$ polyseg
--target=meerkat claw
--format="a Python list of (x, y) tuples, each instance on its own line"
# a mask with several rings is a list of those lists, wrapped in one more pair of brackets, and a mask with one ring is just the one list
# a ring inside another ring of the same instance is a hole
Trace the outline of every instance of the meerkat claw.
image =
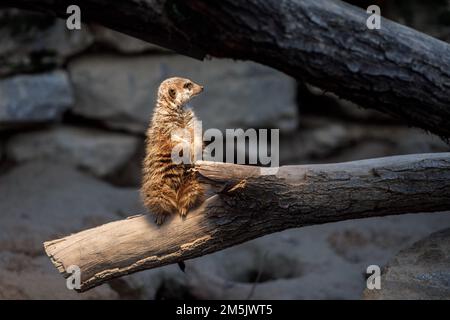
[(187, 208), (180, 208), (179, 211), (181, 216), (184, 217), (187, 215), (187, 210), (188, 212)]
[(155, 214), (155, 219), (154, 219), (156, 224), (158, 225), (162, 225), (164, 223), (166, 216), (165, 214)]
[(193, 173), (198, 172), (198, 169), (194, 167), (187, 169), (188, 174), (189, 173)]

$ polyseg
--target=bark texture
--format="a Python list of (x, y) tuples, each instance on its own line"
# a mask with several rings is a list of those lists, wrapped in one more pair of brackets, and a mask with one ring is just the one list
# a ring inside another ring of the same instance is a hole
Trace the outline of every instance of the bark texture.
[(155, 225), (151, 216), (141, 215), (114, 222), (44, 243), (46, 252), (63, 276), (68, 276), (67, 268), (73, 264), (81, 268), (81, 292), (111, 279), (145, 269), (153, 268), (197, 257), (216, 251), (271, 233), (291, 228), (344, 220), (387, 215), (450, 210), (450, 153), (439, 153), (390, 157), (335, 164), (288, 166), (272, 169), (223, 163), (201, 162), (196, 164), (203, 182), (213, 195), (197, 209), (189, 213), (186, 219), (173, 216), (160, 227)]
[(450, 133), (450, 45), (446, 43), (399, 24), (383, 19), (380, 30), (369, 30), (366, 25), (368, 15), (365, 11), (343, 2), (334, 0), (250, 0), (246, 1), (234, 0), (211, 1), (207, 0), (125, 0), (113, 2), (105, 0), (5, 0), (2, 5), (42, 11), (66, 17), (66, 7), (71, 4), (78, 4), (81, 8), (83, 21), (96, 22), (116, 30), (202, 60), (206, 55), (255, 61), (278, 69), (294, 77), (335, 93), (341, 97), (355, 102), (364, 107), (372, 108), (391, 115), (409, 124), (437, 134), (448, 141)]

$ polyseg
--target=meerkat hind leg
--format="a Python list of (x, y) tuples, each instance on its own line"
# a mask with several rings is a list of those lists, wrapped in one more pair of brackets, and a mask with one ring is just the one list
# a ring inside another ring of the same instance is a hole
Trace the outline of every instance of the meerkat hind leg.
[(175, 212), (176, 212), (176, 208), (171, 205), (167, 204), (169, 203), (164, 203), (164, 201), (160, 201), (158, 205), (154, 204), (150, 209), (151, 212), (154, 218), (155, 223), (159, 225), (163, 224), (166, 218), (171, 214)]
[(176, 194), (174, 190), (166, 186), (161, 189), (163, 190), (157, 191), (158, 195), (150, 198), (147, 202), (147, 206), (150, 210), (154, 217), (157, 224), (160, 225), (163, 223), (168, 215), (178, 212), (178, 208), (177, 203), (173, 200), (176, 199)]
[(187, 212), (193, 207), (198, 204), (203, 200), (204, 196), (204, 190), (202, 186), (196, 179), (193, 175), (185, 180), (183, 184), (178, 193), (178, 211), (181, 216), (186, 216)]

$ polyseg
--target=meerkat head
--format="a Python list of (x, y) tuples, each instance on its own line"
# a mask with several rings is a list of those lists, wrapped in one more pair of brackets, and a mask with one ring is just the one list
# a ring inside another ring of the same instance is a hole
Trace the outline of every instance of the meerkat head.
[(163, 99), (172, 103), (178, 106), (183, 106), (193, 98), (199, 94), (203, 91), (203, 86), (201, 86), (188, 79), (176, 77), (167, 79), (160, 84), (158, 91), (158, 99)]

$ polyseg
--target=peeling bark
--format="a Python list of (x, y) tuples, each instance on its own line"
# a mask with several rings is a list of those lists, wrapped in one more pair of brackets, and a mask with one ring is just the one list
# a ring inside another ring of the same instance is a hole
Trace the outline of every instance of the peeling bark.
[(201, 256), (265, 235), (285, 229), (352, 219), (389, 215), (450, 210), (450, 153), (439, 153), (390, 157), (335, 164), (288, 166), (262, 173), (260, 167), (208, 162), (200, 162), (196, 164), (205, 185), (213, 195), (198, 208), (189, 213), (184, 220), (175, 215), (159, 227), (154, 224), (151, 216), (145, 215), (134, 216), (125, 220), (113, 222), (59, 239), (43, 243), (46, 251), (55, 266), (65, 276), (69, 275), (66, 271), (69, 266), (76, 265), (81, 269), (81, 292), (111, 279), (142, 270), (161, 266)]

